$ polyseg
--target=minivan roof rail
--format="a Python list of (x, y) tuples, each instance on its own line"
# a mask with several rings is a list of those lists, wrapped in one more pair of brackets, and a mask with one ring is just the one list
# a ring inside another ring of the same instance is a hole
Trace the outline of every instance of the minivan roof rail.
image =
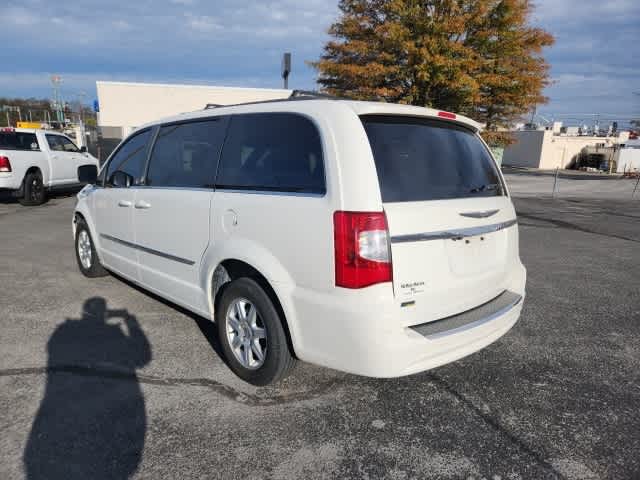
[(293, 90), (289, 98), (290, 99), (341, 99), (338, 97), (328, 94), (316, 91), (302, 90)]
[(234, 106), (281, 102), (288, 101), (313, 100), (319, 99), (338, 100), (342, 98), (320, 92), (305, 90), (293, 90), (289, 96), (290, 97), (276, 99), (264, 100), (225, 105), (210, 103), (206, 104), (205, 109), (211, 109)]

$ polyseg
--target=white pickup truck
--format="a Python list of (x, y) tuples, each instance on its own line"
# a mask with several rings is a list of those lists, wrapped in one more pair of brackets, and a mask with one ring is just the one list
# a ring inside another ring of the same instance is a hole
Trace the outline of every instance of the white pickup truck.
[(78, 167), (84, 165), (99, 165), (98, 160), (89, 154), (84, 147), (80, 149), (65, 135), (51, 131), (35, 129), (23, 129), (7, 127), (0, 129), (0, 190), (11, 191), (23, 205), (38, 205), (44, 203), (48, 191), (59, 189), (69, 189), (80, 185), (78, 178)]

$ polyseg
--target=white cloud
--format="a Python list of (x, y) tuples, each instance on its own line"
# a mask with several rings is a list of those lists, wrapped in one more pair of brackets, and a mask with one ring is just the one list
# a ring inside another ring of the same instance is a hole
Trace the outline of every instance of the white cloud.
[(218, 22), (216, 18), (209, 16), (202, 16), (187, 14), (186, 16), (188, 24), (190, 28), (199, 32), (210, 32), (222, 29), (222, 25)]
[(535, 17), (544, 22), (553, 22), (558, 21), (564, 23), (573, 23), (585, 21), (598, 21), (603, 25), (614, 20), (625, 19), (632, 15), (637, 15), (640, 10), (640, 3), (636, 0), (538, 0), (535, 4)]
[[(338, 17), (337, 0), (208, 0), (172, 0), (165, 2), (118, 0), (84, 0), (80, 9), (75, 3), (38, 0), (0, 1), (0, 43), (13, 46), (0, 51), (0, 65), (10, 65), (0, 73), (0, 86), (3, 94), (49, 95), (50, 87), (46, 71), (62, 72), (64, 79), (63, 90), (81, 89), (94, 92), (96, 79), (168, 82), (204, 83), (274, 87), (280, 85), (279, 67), (281, 52), (292, 51), (294, 64), (291, 82), (297, 88), (315, 88), (315, 72), (305, 65), (304, 60), (317, 60), (327, 36), (327, 28)], [(542, 108), (554, 111), (575, 111), (579, 109), (618, 109), (640, 112), (640, 97), (629, 98), (629, 91), (638, 90), (639, 65), (633, 49), (640, 45), (640, 0), (538, 0), (533, 21), (556, 36), (556, 45), (543, 51), (552, 66), (551, 72), (555, 83), (545, 91), (552, 99), (551, 104)], [(202, 51), (208, 61), (202, 61)]]
[(19, 7), (8, 7), (0, 10), (0, 18), (3, 18), (2, 24), (4, 28), (7, 25), (16, 25), (20, 27), (33, 26), (39, 22), (40, 18), (31, 11), (25, 8)]
[[(90, 102), (96, 95), (96, 81), (115, 81), (157, 83), (169, 83), (193, 85), (207, 85), (266, 88), (275, 88), (280, 86), (278, 79), (271, 81), (260, 76), (238, 76), (184, 77), (177, 72), (161, 75), (155, 74), (138, 74), (131, 72), (105, 72), (101, 71), (82, 73), (83, 74), (61, 71), (54, 72), (62, 78), (61, 91), (63, 99), (69, 101), (74, 99), (78, 92), (83, 91), (88, 94), (86, 101)], [(30, 92), (26, 95), (42, 98), (51, 97), (51, 85), (50, 80), (51, 72), (18, 73), (14, 74), (0, 71), (0, 96), (16, 97), (25, 96), (25, 91)]]
[(125, 20), (121, 19), (112, 22), (112, 26), (117, 29), (120, 30), (129, 30), (133, 27), (130, 23)]
[(552, 67), (553, 84), (544, 91), (550, 98), (550, 103), (538, 109), (550, 115), (554, 113), (573, 114), (577, 112), (608, 113), (622, 117), (640, 114), (640, 98), (632, 94), (640, 74), (640, 65), (634, 58), (633, 48), (640, 43), (640, 0), (609, 0), (605, 2), (598, 0), (539, 0), (533, 17), (535, 23), (554, 35), (556, 39), (555, 45), (543, 52)]
[(277, 10), (270, 12), (270, 16), (273, 20), (280, 21), (286, 20), (288, 17), (287, 13), (283, 11)]

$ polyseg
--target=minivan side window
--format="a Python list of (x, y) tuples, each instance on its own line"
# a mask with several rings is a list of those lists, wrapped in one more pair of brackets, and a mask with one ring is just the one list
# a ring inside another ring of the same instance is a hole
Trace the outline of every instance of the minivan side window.
[(219, 157), (226, 130), (227, 121), (226, 117), (218, 117), (195, 122), (191, 121), (168, 125), (161, 127), (153, 148), (147, 174), (146, 185), (153, 187), (212, 188)]
[(324, 167), (320, 134), (312, 121), (301, 115), (290, 113), (257, 113), (233, 115), (222, 154), (216, 184), (217, 189), (233, 189), (322, 194), (326, 193)]
[(151, 136), (151, 130), (147, 130), (133, 136), (120, 147), (111, 159), (107, 167), (106, 176), (106, 186), (113, 186), (112, 180), (114, 172), (120, 171), (130, 175), (133, 179), (132, 185), (140, 185), (144, 176), (144, 171), (146, 163), (148, 142)]

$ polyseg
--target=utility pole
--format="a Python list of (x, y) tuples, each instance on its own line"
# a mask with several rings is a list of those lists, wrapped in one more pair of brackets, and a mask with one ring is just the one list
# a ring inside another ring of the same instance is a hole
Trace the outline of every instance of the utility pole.
[(62, 78), (58, 75), (52, 75), (50, 78), (53, 90), (53, 108), (56, 113), (57, 121), (63, 124), (64, 116), (62, 101), (62, 98), (60, 92), (60, 86), (62, 83)]
[(281, 74), (283, 79), (284, 89), (288, 89), (288, 78), (291, 71), (291, 52), (287, 52), (283, 54), (282, 65), (282, 70)]
[(79, 91), (77, 94), (79, 106), (79, 134), (82, 138), (78, 139), (80, 146), (87, 146), (86, 141), (86, 136), (85, 129), (83, 121), (83, 99), (88, 95), (83, 91)]
[(88, 94), (84, 91), (79, 91), (77, 94), (78, 99), (79, 103), (79, 116), (80, 122), (82, 125), (83, 121), (83, 100), (87, 95)]

